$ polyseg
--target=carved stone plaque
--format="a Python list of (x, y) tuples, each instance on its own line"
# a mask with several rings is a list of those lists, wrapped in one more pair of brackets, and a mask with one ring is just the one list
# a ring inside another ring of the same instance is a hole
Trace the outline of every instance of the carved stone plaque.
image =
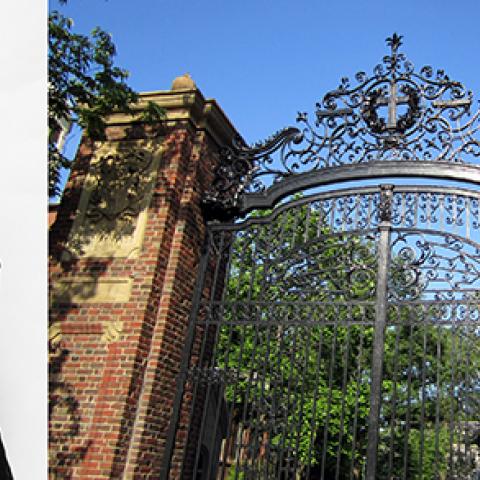
[(136, 257), (141, 247), (146, 221), (147, 209), (151, 196), (161, 153), (161, 146), (156, 142), (143, 140), (136, 142), (127, 142), (104, 144), (97, 151), (92, 161), (79, 204), (78, 212), (69, 239), (65, 256), (88, 257)]

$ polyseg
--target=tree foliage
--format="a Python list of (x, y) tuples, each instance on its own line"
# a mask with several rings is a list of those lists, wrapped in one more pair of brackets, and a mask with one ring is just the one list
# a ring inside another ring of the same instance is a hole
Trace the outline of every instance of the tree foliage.
[[(138, 95), (126, 82), (129, 75), (126, 70), (115, 66), (114, 61), (116, 50), (111, 35), (97, 26), (89, 36), (72, 32), (73, 21), (57, 11), (49, 13), (48, 22), (49, 33), (48, 38), (48, 100), (49, 104), (48, 115), (49, 132), (48, 151), (48, 167), (49, 196), (55, 196), (60, 193), (59, 186), (61, 168), (69, 168), (70, 162), (57, 147), (57, 137), (62, 128), (62, 122), (79, 125), (90, 137), (101, 137), (104, 130), (104, 117), (116, 110), (133, 114), (132, 106), (138, 99)], [(149, 103), (142, 119), (148, 121), (160, 120), (163, 112), (154, 103)]]

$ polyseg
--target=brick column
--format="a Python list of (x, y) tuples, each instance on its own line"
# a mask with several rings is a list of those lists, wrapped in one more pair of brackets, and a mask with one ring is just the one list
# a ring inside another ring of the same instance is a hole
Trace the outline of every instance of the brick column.
[(158, 478), (175, 390), (175, 379), (184, 343), (205, 228), (201, 207), (202, 196), (211, 182), (218, 148), (230, 142), (236, 132), (214, 100), (205, 100), (193, 83), (177, 82), (175, 90), (141, 95), (141, 102), (154, 101), (166, 110), (166, 120), (159, 126), (145, 126), (121, 114), (109, 118), (105, 141), (83, 140), (50, 236), (51, 317), (49, 331), (51, 345), (50, 376), (50, 478)]

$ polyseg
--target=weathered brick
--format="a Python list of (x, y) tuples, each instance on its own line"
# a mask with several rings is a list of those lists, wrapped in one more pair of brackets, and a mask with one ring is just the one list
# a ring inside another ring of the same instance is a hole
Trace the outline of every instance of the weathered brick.
[[(96, 279), (133, 278), (130, 296), (125, 302), (59, 303), (51, 304), (51, 322), (60, 334), (53, 336), (50, 355), (50, 470), (61, 478), (158, 478), (176, 389), (175, 376), (181, 360), (205, 228), (201, 207), (202, 196), (211, 183), (219, 146), (229, 143), (236, 133), (214, 101), (206, 101), (197, 89), (180, 92), (171, 91), (145, 95), (145, 99), (154, 101), (165, 108), (168, 122), (158, 128), (159, 136), (153, 136), (154, 128), (133, 123), (130, 118), (115, 115), (107, 121), (106, 139), (99, 143), (83, 137), (61, 204), (56, 209), (56, 216), (50, 232), (50, 286), (62, 280), (95, 275)], [(67, 260), (62, 255), (70, 235), (91, 161), (98, 149), (110, 142), (135, 140), (147, 138), (162, 145), (163, 152), (147, 210), (147, 217), (141, 250), (136, 258), (79, 257)], [(184, 407), (177, 437), (177, 449), (173, 456), (171, 478), (177, 478), (187, 436), (188, 408)], [(123, 325), (117, 339), (103, 339), (105, 327), (118, 321)]]

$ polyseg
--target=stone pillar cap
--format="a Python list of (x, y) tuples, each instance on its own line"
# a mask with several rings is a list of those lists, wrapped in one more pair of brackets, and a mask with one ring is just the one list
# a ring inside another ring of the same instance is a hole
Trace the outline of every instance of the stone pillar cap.
[(196, 89), (196, 85), (189, 73), (185, 73), (184, 75), (176, 77), (173, 81), (172, 83), (171, 90), (182, 90), (187, 89), (189, 90)]

